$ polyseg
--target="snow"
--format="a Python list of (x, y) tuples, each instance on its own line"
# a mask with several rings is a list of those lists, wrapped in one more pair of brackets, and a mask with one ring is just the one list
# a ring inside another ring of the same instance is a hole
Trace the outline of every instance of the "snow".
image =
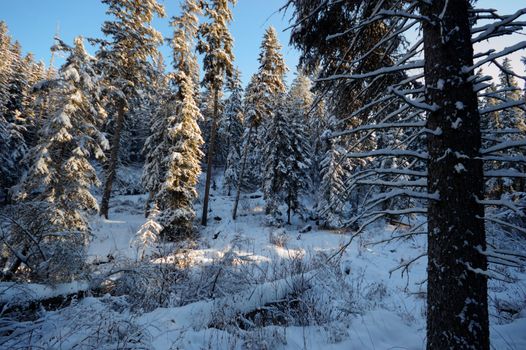
[(70, 283), (65, 283), (52, 286), (41, 284), (18, 284), (14, 282), (4, 282), (0, 283), (0, 305), (4, 305), (10, 307), (24, 305), (28, 303), (40, 301), (60, 296), (65, 296), (82, 291), (87, 291), (91, 285), (86, 281), (75, 281)]
[(466, 170), (463, 164), (461, 163), (459, 163), (455, 165), (455, 168), (454, 166), (456, 172), (459, 173), (466, 172)]
[[(342, 255), (328, 259), (349, 240), (353, 232), (321, 230), (312, 222), (306, 223), (295, 216), (291, 225), (277, 230), (264, 225), (263, 199), (246, 194), (242, 196), (238, 221), (231, 220), (232, 197), (222, 196), (219, 189), (212, 192), (209, 217), (222, 220), (211, 220), (206, 228), (201, 228), (201, 236), (196, 245), (185, 253), (189, 269), (197, 276), (221, 261), (231, 261), (218, 267), (227, 275), (228, 269), (243, 271), (243, 278), (235, 277), (233, 285), (222, 284), (217, 297), (204, 297), (188, 302), (181, 301), (146, 312), (122, 307), (118, 297), (89, 298), (80, 303), (73, 303), (58, 315), (51, 311), (34, 326), (50, 330), (49, 339), (62, 327), (84, 324), (74, 332), (79, 339), (97, 331), (97, 327), (88, 324), (87, 316), (78, 316), (86, 308), (96, 308), (101, 315), (110, 315), (115, 323), (128, 322), (125, 332), (141, 330), (132, 334), (150, 349), (180, 348), (185, 349), (243, 349), (247, 347), (281, 349), (386, 349), (390, 348), (421, 349), (425, 347), (425, 314), (426, 244), (424, 235), (377, 244), (403, 232), (404, 228), (381, 223), (374, 224), (353, 242)], [(94, 236), (88, 251), (89, 261), (98, 265), (99, 274), (133, 265), (141, 258), (139, 249), (131, 244), (145, 222), (143, 211), (146, 195), (116, 196), (111, 203), (110, 220), (92, 217), (91, 222)], [(257, 322), (246, 318), (251, 311), (284, 300), (293, 292), (300, 292), (297, 298), (305, 298), (320, 320), (308, 324), (262, 325), (251, 331), (238, 328), (237, 322)], [(522, 312), (506, 323), (493, 316), (491, 326), (493, 347), (500, 349), (526, 349), (526, 311)], [(492, 300), (503, 300), (514, 305), (523, 302), (524, 295), (513, 291), (525, 289), (526, 273), (519, 269), (509, 269), (516, 282), (511, 286), (497, 281), (489, 283)], [(77, 289), (83, 285), (66, 284), (52, 288), (31, 286), (41, 298)], [(173, 263), (182, 258), (181, 252), (163, 258), (151, 257), (154, 264)], [(62, 348), (70, 348), (74, 338), (63, 337)], [(277, 245), (271, 239), (272, 235), (286, 238)], [(3, 294), (2, 301), (13, 296), (14, 290)], [(312, 226), (312, 231), (300, 233), (307, 223)], [(490, 254), (503, 258), (506, 252), (498, 251)], [(406, 270), (396, 268), (414, 260)], [(69, 314), (76, 315), (75, 323), (66, 319)], [(228, 278), (218, 274), (220, 285)], [(150, 253), (159, 249), (151, 246)], [(479, 271), (493, 276), (493, 272)], [(491, 314), (497, 313), (492, 306)]]
[(107, 261), (109, 256), (112, 259), (130, 259), (135, 260), (139, 257), (137, 247), (133, 244), (137, 234), (142, 226), (145, 222), (144, 213), (139, 209), (144, 207), (146, 199), (146, 195), (136, 195), (132, 196), (117, 196), (111, 201), (111, 205), (113, 212), (109, 220), (103, 218), (99, 216), (94, 216), (90, 224), (95, 233), (88, 250), (88, 261), (93, 262)]
[(461, 118), (457, 118), (452, 124), (452, 128), (454, 129), (458, 129), (461, 125), (462, 124), (462, 120)]

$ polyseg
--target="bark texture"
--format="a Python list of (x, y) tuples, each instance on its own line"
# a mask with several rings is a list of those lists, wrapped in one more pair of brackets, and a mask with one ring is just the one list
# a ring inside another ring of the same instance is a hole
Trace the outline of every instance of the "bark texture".
[(110, 201), (113, 183), (115, 179), (119, 155), (121, 134), (124, 122), (125, 112), (125, 102), (120, 102), (118, 106), (118, 110), (112, 142), (109, 161), (106, 176), (100, 208), (100, 215), (107, 219), (109, 218), (109, 201)]
[(423, 25), (425, 56), (426, 100), (434, 109), (428, 116), (428, 129), (441, 131), (439, 135), (429, 134), (428, 139), (429, 160), (428, 165), (428, 191), (439, 195), (441, 199), (430, 202), (428, 210), (428, 270), (427, 349), (470, 349), (489, 350), (489, 337), (487, 291), (487, 258), (479, 252), (486, 249), (483, 205), (477, 202), (477, 198), (482, 199), (484, 190), (483, 166), (479, 151), (481, 147), (480, 116), (478, 109), (477, 97), (470, 77), (474, 74), (465, 69), (473, 65), (473, 50), (471, 40), (469, 17), (469, 0), (435, 0), (422, 5), (422, 14), (428, 18)]
[(208, 150), (207, 172), (206, 176), (205, 193), (204, 197), (202, 217), (201, 224), (206, 227), (207, 224), (209, 202), (210, 189), (212, 174), (212, 170), (213, 160), (215, 148), (215, 142), (217, 131), (218, 112), (219, 106), (219, 89), (216, 88), (214, 92), (214, 109), (212, 125), (211, 130), (210, 140)]

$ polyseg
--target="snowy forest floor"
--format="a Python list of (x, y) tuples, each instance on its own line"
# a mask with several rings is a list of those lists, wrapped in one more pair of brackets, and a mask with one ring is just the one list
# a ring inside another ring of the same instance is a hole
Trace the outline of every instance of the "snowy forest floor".
[[(408, 271), (396, 268), (424, 253), (426, 249), (425, 235), (378, 244), (372, 244), (404, 233), (407, 227), (379, 223), (354, 240), (343, 254), (330, 259), (352, 236), (352, 232), (318, 230), (314, 222), (303, 222), (296, 218), (292, 225), (277, 229), (266, 226), (262, 198), (248, 194), (242, 196), (240, 217), (235, 222), (231, 220), (232, 198), (213, 190), (208, 225), (195, 241), (166, 245), (155, 245), (143, 252), (133, 245), (134, 236), (144, 221), (145, 195), (114, 197), (109, 221), (94, 217), (91, 222), (94, 232), (88, 255), (92, 267), (90, 285), (103, 280), (94, 291), (69, 300), (59, 307), (40, 307), (30, 314), (10, 311), (0, 318), (0, 327), (10, 335), (0, 338), (0, 348), (102, 349), (107, 348), (164, 349), (425, 349), (426, 258), (422, 258), (411, 264)], [(491, 280), (489, 289), (492, 345), (495, 349), (526, 349), (526, 271), (513, 268), (496, 268), (507, 281)], [(2, 298), (13, 304), (50, 291), (37, 285), (4, 287)], [(311, 232), (299, 233), (307, 225), (313, 226)]]

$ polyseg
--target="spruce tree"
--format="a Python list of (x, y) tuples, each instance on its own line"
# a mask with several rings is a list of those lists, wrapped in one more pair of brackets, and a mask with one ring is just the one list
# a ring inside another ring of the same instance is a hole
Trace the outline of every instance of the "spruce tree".
[(264, 141), (264, 169), (263, 173), (264, 183), (263, 188), (266, 205), (265, 211), (269, 218), (270, 223), (279, 223), (281, 213), (278, 208), (282, 204), (287, 205), (287, 223), (291, 224), (291, 211), (302, 213), (299, 198), (301, 193), (308, 189), (308, 173), (310, 166), (310, 150), (302, 119), (303, 115), (297, 112), (302, 100), (293, 100), (291, 104), (287, 104), (286, 95), (282, 94), (279, 99), (265, 132)]
[[(87, 243), (89, 226), (84, 213), (94, 213), (99, 209), (96, 200), (90, 192), (91, 187), (99, 184), (96, 172), (90, 162), (91, 156), (102, 160), (109, 143), (99, 129), (105, 114), (100, 102), (100, 88), (94, 68), (94, 60), (85, 51), (82, 38), (76, 38), (74, 48), (60, 42), (53, 48), (70, 54), (60, 71), (58, 80), (41, 83), (40, 87), (47, 90), (52, 102), (39, 132), (37, 145), (29, 151), (24, 161), (29, 165), (29, 170), (15, 190), (17, 199), (27, 203), (41, 203), (48, 221), (57, 234), (46, 237), (37, 237), (41, 247), (46, 246), (50, 251), (44, 254), (49, 256), (48, 264), (60, 264), (61, 257), (58, 251), (70, 253), (77, 257)], [(25, 235), (20, 235), (21, 240), (27, 239)]]
[(272, 117), (273, 112), (277, 107), (278, 95), (286, 93), (285, 76), (287, 69), (281, 51), (282, 47), (278, 40), (276, 31), (273, 27), (269, 27), (266, 31), (263, 38), (259, 60), (260, 66), (257, 75), (256, 83), (254, 87), (255, 93), (252, 97), (255, 110), (253, 115), (255, 119), (248, 121), (255, 127), (254, 144), (251, 157), (255, 162), (250, 164), (251, 176), (256, 182), (259, 187), (261, 184), (261, 161), (262, 157), (260, 150), (264, 147), (263, 142), (265, 135), (265, 130)]
[[(343, 195), (346, 191), (346, 181), (348, 177), (349, 170), (347, 166), (346, 152), (344, 147), (341, 146), (341, 140), (335, 138), (329, 139), (325, 138), (325, 152), (320, 163), (320, 183), (318, 187), (318, 202), (316, 208), (317, 215), (319, 219), (319, 223), (322, 227), (331, 228), (340, 228), (344, 224), (343, 215), (343, 209), (345, 202)], [(331, 131), (327, 130), (323, 136), (329, 135)]]
[(235, 70), (234, 74), (227, 82), (227, 88), (230, 93), (230, 95), (226, 102), (225, 111), (218, 134), (222, 135), (222, 140), (225, 145), (226, 161), (223, 185), (229, 197), (232, 190), (237, 184), (239, 168), (238, 168), (241, 152), (241, 142), (243, 134), (243, 124), (244, 120), (243, 109), (243, 90), (241, 84), (239, 71)]
[(173, 240), (193, 233), (193, 222), (195, 215), (193, 204), (197, 196), (196, 188), (201, 170), (200, 161), (202, 157), (201, 147), (203, 142), (197, 120), (201, 117), (197, 102), (197, 94), (196, 83), (198, 75), (198, 64), (193, 49), (198, 27), (198, 16), (200, 9), (195, 0), (186, 0), (182, 8), (182, 15), (173, 19), (171, 24), (174, 29), (174, 33), (171, 45), (173, 50), (174, 72), (171, 76), (175, 91), (157, 115), (152, 126), (153, 133), (146, 142), (148, 152), (144, 178), (148, 189), (153, 195), (156, 206), (160, 211), (158, 219), (163, 228), (161, 233), (166, 239)]
[(31, 53), (22, 58), (22, 49), (19, 42), (12, 43), (7, 31), (7, 26), (2, 22), (0, 26), (0, 79), (0, 163), (0, 203), (10, 202), (9, 188), (16, 184), (22, 174), (23, 168), (20, 164), (27, 151), (31, 141), (29, 135), (34, 122), (33, 115), (33, 106), (34, 100), (31, 94), (32, 85), (40, 78), (37, 71), (38, 66), (34, 62)]
[[(491, 135), (485, 135), (486, 142), (486, 146), (493, 146), (499, 143), (506, 142), (510, 143), (519, 142), (525, 138), (526, 132), (526, 126), (524, 106), (519, 105), (523, 102), (522, 90), (513, 74), (510, 58), (506, 57), (502, 63), (502, 69), (499, 73), (497, 86), (492, 85), (487, 92), (485, 102), (485, 108), (498, 108), (499, 103), (509, 104), (511, 108), (507, 108), (501, 111), (496, 111), (482, 116), (483, 127)], [(503, 193), (526, 192), (526, 184), (524, 178), (518, 177), (507, 177), (503, 177), (490, 179), (497, 183), (494, 194), (502, 195)], [(499, 161), (501, 162), (493, 162), (493, 167), (510, 172), (510, 174), (523, 173), (526, 171), (526, 167), (520, 162)], [(510, 148), (502, 152), (508, 157), (519, 157), (525, 155), (524, 148)]]
[(219, 111), (219, 100), (221, 92), (223, 88), (225, 77), (230, 77), (233, 73), (233, 64), (234, 56), (232, 51), (233, 45), (233, 40), (228, 28), (228, 24), (232, 21), (232, 13), (229, 7), (229, 3), (235, 4), (237, 0), (211, 0), (203, 2), (205, 13), (210, 20), (202, 24), (199, 29), (199, 35), (200, 39), (198, 47), (199, 52), (204, 55), (204, 65), (203, 63), (204, 75), (203, 84), (212, 92), (214, 101), (214, 110), (209, 142), (208, 141), (207, 170), (201, 225), (207, 226), (207, 221), (210, 190), (212, 175), (212, 168), (214, 156), (216, 136)]
[(11, 38), (9, 34), (7, 25), (4, 21), (0, 21), (0, 116), (5, 116), (5, 106), (8, 100), (9, 96), (9, 82), (11, 78), (12, 74), (12, 67)]
[(17, 40), (12, 46), (10, 50), (11, 60), (11, 74), (8, 81), (7, 92), (8, 96), (4, 108), (5, 118), (10, 122), (18, 121), (19, 123), (23, 123), (25, 102), (28, 91), (28, 68), (25, 64), (22, 54), (22, 49), (20, 44)]
[(246, 172), (248, 163), (251, 174), (247, 174), (249, 178), (255, 178), (255, 180), (260, 186), (261, 163), (262, 157), (260, 151), (263, 147), (263, 137), (265, 133), (266, 124), (272, 116), (272, 112), (276, 107), (279, 95), (286, 92), (286, 86), (284, 81), (287, 70), (282, 54), (280, 52), (281, 46), (278, 40), (276, 31), (273, 27), (269, 27), (265, 32), (261, 46), (261, 51), (258, 59), (260, 64), (259, 70), (252, 78), (247, 90), (245, 99), (247, 132), (244, 137), (244, 144), (236, 194), (233, 211), (233, 219), (235, 220), (237, 216), (237, 210), (241, 191), (242, 183), (247, 176)]
[(309, 179), (316, 183), (320, 171), (319, 166), (321, 147), (320, 139), (325, 127), (323, 105), (318, 100), (314, 106), (314, 94), (312, 91), (313, 86), (310, 78), (304, 72), (300, 70), (297, 74), (291, 85), (289, 94), (297, 109), (297, 113), (300, 115), (300, 119), (303, 124), (310, 146), (312, 154), (312, 166), (309, 173)]
[(114, 114), (110, 156), (106, 169), (104, 188), (100, 209), (100, 215), (108, 218), (109, 202), (117, 169), (122, 131), (127, 114), (134, 110), (142, 86), (147, 80), (148, 72), (153, 69), (149, 59), (156, 56), (158, 47), (163, 41), (161, 34), (152, 27), (151, 23), (155, 15), (164, 16), (164, 8), (154, 0), (145, 0), (140, 2), (124, 0), (102, 0), (108, 7), (107, 14), (115, 19), (103, 23), (102, 32), (110, 39), (106, 40), (96, 40), (102, 45), (98, 55), (105, 78), (106, 89), (112, 93), (108, 108)]
[[(500, 112), (496, 111), (481, 116), (481, 129), (492, 136), (486, 138), (483, 142), (483, 146), (485, 149), (494, 145), (494, 140), (506, 135), (494, 135), (495, 132), (503, 129), (503, 125)], [(499, 102), (498, 97), (500, 97), (497, 86), (493, 83), (486, 89), (484, 98), (480, 102), (481, 105), (479, 109), (488, 108), (495, 108)], [(504, 179), (500, 177), (486, 179), (486, 192), (491, 197), (498, 200), (504, 192)], [(498, 170), (502, 165), (497, 162), (486, 162), (484, 171), (491, 171)]]
[(141, 179), (142, 186), (148, 193), (148, 197), (145, 207), (145, 218), (149, 217), (151, 207), (155, 200), (155, 193), (158, 192), (161, 175), (161, 163), (163, 156), (157, 148), (162, 143), (163, 130), (165, 119), (159, 116), (164, 115), (165, 107), (172, 94), (170, 87), (170, 75), (165, 73), (164, 57), (160, 53), (156, 59), (155, 76), (152, 82), (153, 83), (148, 92), (147, 105), (141, 108), (147, 114), (146, 123), (148, 130), (142, 151), (144, 158), (143, 172)]
[(298, 71), (295, 78), (292, 83), (289, 94), (292, 99), (294, 100), (299, 112), (302, 114), (304, 124), (308, 129), (308, 134), (314, 134), (311, 130), (312, 126), (310, 125), (312, 124), (310, 116), (311, 109), (314, 101), (314, 95), (312, 91), (312, 84), (310, 78), (301, 71)]

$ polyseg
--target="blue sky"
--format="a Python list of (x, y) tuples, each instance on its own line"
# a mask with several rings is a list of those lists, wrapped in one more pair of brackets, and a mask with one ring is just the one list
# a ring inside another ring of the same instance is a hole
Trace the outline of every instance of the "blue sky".
[[(25, 52), (31, 51), (38, 60), (43, 60), (48, 65), (50, 55), (49, 49), (53, 42), (52, 38), (58, 30), (62, 39), (71, 43), (75, 36), (80, 35), (87, 37), (101, 37), (100, 26), (106, 18), (104, 5), (98, 0), (2, 0), (0, 19), (6, 21), (13, 37), (21, 42)], [(261, 41), (264, 31), (269, 25), (273, 25), (279, 33), (281, 42), (284, 46), (283, 53), (290, 70), (289, 75), (289, 82), (298, 60), (298, 53), (292, 48), (288, 47), (289, 32), (282, 32), (288, 25), (289, 14), (284, 17), (283, 13), (278, 13), (279, 8), (284, 4), (286, 0), (239, 0), (234, 10), (234, 19), (231, 28), (235, 41), (236, 64), (241, 70), (245, 84), (258, 67), (257, 60)], [(495, 8), (504, 13), (511, 13), (522, 7), (526, 7), (526, 0), (480, 0), (477, 6), (485, 8)], [(159, 0), (166, 8), (168, 17), (178, 13), (180, 0)], [(167, 37), (171, 36), (171, 31), (168, 25), (169, 18), (155, 20), (154, 26)], [(491, 46), (504, 47), (517, 40), (526, 40), (525, 36), (516, 36), (512, 38), (507, 38), (497, 43), (493, 42)], [(526, 55), (526, 52), (514, 54), (514, 67), (520, 71), (524, 71), (519, 62), (519, 55)], [(168, 57), (169, 51), (165, 47), (162, 52)]]
[[(75, 36), (80, 35), (87, 37), (101, 37), (100, 27), (106, 18), (105, 11), (106, 7), (98, 0), (2, 0), (0, 19), (6, 21), (13, 38), (20, 41), (25, 52), (32, 52), (38, 60), (43, 60), (48, 65), (50, 57), (49, 49), (53, 43), (53, 38), (58, 29), (61, 38), (70, 44)], [(258, 67), (259, 48), (265, 29), (272, 24), (277, 30), (283, 47), (283, 53), (290, 70), (290, 78), (298, 61), (298, 52), (287, 46), (290, 33), (282, 31), (288, 26), (288, 15), (284, 18), (282, 13), (278, 13), (279, 8), (283, 6), (284, 0), (238, 0), (237, 5), (233, 8), (234, 20), (231, 26), (231, 30), (235, 40), (235, 49), (236, 63), (239, 67), (243, 75), (243, 82), (247, 82)], [(171, 30), (168, 25), (169, 17), (179, 13), (179, 0), (157, 0), (166, 7), (167, 17), (162, 19), (156, 19), (153, 25), (167, 37), (171, 37)], [(169, 50), (165, 47), (162, 51), (169, 61)]]

